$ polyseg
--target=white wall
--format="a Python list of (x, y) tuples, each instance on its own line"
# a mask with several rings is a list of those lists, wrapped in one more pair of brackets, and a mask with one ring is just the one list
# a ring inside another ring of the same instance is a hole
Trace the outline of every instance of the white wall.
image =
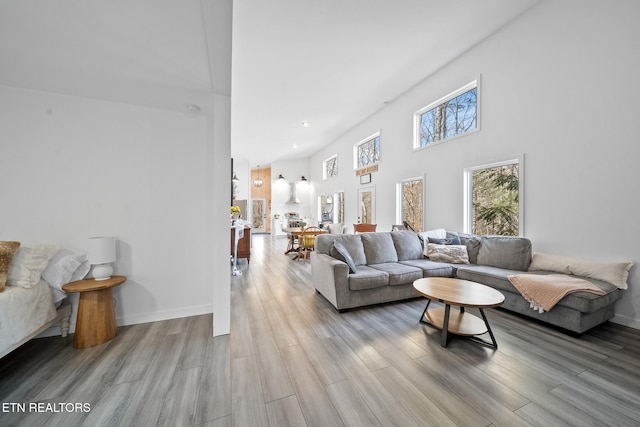
[[(228, 180), (224, 189), (212, 190), (214, 177), (209, 162), (218, 159), (229, 167), (228, 146), (226, 159), (213, 151), (213, 142), (224, 137), (214, 126), (210, 111), (193, 118), (181, 113), (56, 94), (0, 87), (0, 174), (1, 238), (30, 242), (57, 242), (71, 247), (86, 248), (86, 238), (95, 235), (115, 235), (118, 239), (118, 259), (114, 266), (115, 273), (128, 276), (127, 282), (113, 291), (117, 300), (116, 317), (119, 325), (138, 323), (212, 312), (213, 291), (211, 257), (217, 254), (211, 234), (218, 229), (212, 222), (212, 191), (229, 193)], [(228, 277), (228, 255), (226, 255), (224, 277)], [(228, 228), (228, 212), (222, 222)], [(229, 198), (228, 194), (223, 203), (226, 209)], [(226, 237), (224, 251), (229, 251)], [(220, 327), (225, 328), (224, 315)]]
[[(546, 0), (516, 21), (467, 52), (311, 157), (310, 170), (315, 175), (322, 167), (322, 161), (337, 152), (339, 156), (339, 177), (315, 184), (318, 194), (345, 190), (346, 223), (355, 222), (358, 180), (353, 170), (353, 145), (380, 129), (382, 145), (379, 171), (371, 175), (377, 197), (377, 221), (380, 230), (388, 230), (395, 221), (395, 184), (401, 179), (426, 174), (426, 227), (461, 230), (463, 225), (463, 171), (465, 167), (512, 158), (524, 153), (524, 235), (532, 239), (536, 251), (605, 260), (640, 259), (640, 248), (637, 243), (640, 227), (637, 214), (640, 210), (637, 129), (637, 101), (640, 97), (640, 29), (635, 21), (640, 14), (640, 3), (620, 0), (609, 2), (568, 0), (560, 2)], [(456, 140), (414, 152), (412, 148), (413, 112), (476, 78), (481, 75), (481, 131)], [(616, 307), (615, 322), (640, 328), (640, 276), (636, 265), (631, 272), (628, 291)]]
[[(297, 159), (295, 160), (282, 160), (273, 162), (271, 166), (272, 176), (272, 197), (271, 210), (272, 214), (278, 214), (283, 215), (287, 212), (298, 212), (300, 217), (318, 221), (312, 206), (313, 201), (312, 196), (313, 187), (317, 179), (322, 177), (317, 175), (311, 176), (308, 165), (308, 159)], [(290, 184), (295, 182), (297, 198), (301, 201), (297, 204), (289, 203), (291, 189)], [(301, 182), (301, 176), (305, 176), (309, 180), (306, 184)], [(284, 181), (277, 179), (281, 173), (285, 179)]]

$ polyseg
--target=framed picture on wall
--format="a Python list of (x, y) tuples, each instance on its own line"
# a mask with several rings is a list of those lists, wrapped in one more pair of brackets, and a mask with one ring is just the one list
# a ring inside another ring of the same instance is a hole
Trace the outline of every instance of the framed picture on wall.
[(371, 173), (366, 174), (360, 175), (360, 184), (366, 184), (371, 183)]

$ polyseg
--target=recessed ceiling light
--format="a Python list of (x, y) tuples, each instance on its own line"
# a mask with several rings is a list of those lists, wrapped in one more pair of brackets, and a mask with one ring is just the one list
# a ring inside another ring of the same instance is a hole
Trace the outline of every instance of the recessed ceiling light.
[(310, 126), (310, 122), (306, 121), (302, 122), (302, 124), (305, 128), (306, 127)]
[(297, 148), (297, 144), (293, 144), (292, 147), (292, 148), (296, 149)]

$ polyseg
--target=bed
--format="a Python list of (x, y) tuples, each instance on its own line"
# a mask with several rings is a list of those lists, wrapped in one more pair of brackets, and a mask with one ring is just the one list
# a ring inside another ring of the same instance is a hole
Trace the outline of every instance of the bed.
[(86, 252), (62, 247), (56, 244), (30, 244), (22, 245), (18, 242), (0, 241), (0, 359), (52, 326), (60, 326), (61, 335), (65, 337), (68, 333), (71, 314), (71, 306), (66, 294), (61, 288), (65, 283), (83, 278), (89, 270)]

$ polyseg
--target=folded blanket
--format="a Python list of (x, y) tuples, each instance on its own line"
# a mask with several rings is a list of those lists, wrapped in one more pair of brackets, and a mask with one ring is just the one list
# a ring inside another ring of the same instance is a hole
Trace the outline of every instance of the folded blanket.
[(539, 275), (531, 274), (508, 275), (508, 279), (527, 301), (531, 304), (531, 308), (541, 313), (551, 310), (555, 305), (559, 301), (568, 294), (579, 291), (585, 291), (604, 296), (605, 292), (590, 282), (586, 280), (562, 274)]

